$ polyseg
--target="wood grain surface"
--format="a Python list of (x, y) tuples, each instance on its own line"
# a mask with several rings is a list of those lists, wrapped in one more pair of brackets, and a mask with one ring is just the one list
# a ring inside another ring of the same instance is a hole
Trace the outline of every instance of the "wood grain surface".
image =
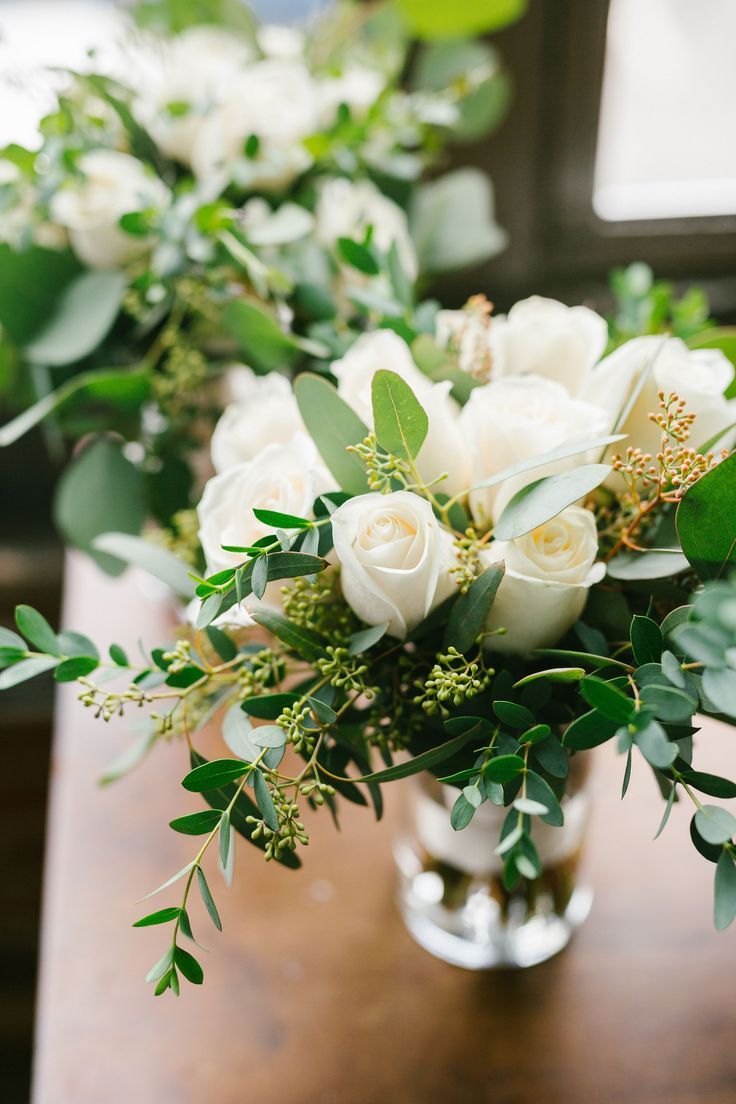
[[(344, 806), (341, 833), (336, 834), (326, 813), (310, 818), (312, 841), (298, 873), (268, 865), (245, 843), (237, 848), (235, 885), (228, 891), (211, 872), (225, 930), (218, 936), (197, 903), (191, 913), (196, 932), (207, 947), (204, 987), (155, 999), (143, 976), (165, 948), (162, 930), (133, 931), (129, 924), (146, 909), (134, 902), (194, 856), (193, 841), (166, 829), (168, 819), (194, 809), (196, 799), (179, 788), (188, 764), (181, 746), (161, 747), (135, 776), (103, 791), (95, 779), (126, 742), (125, 725), (97, 723), (65, 687), (59, 701), (47, 854), (34, 1104), (420, 1104), (532, 1104), (733, 1104), (736, 1099), (736, 929), (719, 936), (711, 928), (713, 867), (694, 852), (687, 837), (689, 810), (676, 808), (664, 836), (652, 843), (661, 810), (644, 764), (638, 764), (626, 802), (618, 798), (623, 763), (607, 748), (597, 757), (595, 807), (586, 867), (596, 895), (591, 917), (564, 954), (533, 971), (473, 974), (434, 960), (412, 943), (395, 912), (391, 845), (401, 790), (387, 787), (388, 814), (378, 829), (365, 809)], [(129, 578), (111, 584), (78, 560), (69, 562), (65, 621), (79, 631), (127, 644), (158, 639), (166, 613)], [(736, 759), (736, 733), (711, 723), (702, 736), (701, 770)], [(157, 897), (161, 907), (179, 902), (175, 891)]]

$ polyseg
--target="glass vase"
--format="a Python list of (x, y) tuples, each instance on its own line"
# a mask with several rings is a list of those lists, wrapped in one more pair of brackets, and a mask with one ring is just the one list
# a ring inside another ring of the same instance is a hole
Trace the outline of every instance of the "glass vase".
[(503, 860), (495, 854), (507, 809), (484, 802), (466, 828), (456, 832), (450, 826), (450, 811), (460, 791), (440, 783), (430, 774), (417, 775), (408, 782), (404, 805), (404, 822), (393, 849), (399, 876), (398, 904), (409, 932), (418, 943), (436, 957), (465, 968), (527, 967), (543, 962), (565, 948), (576, 928), (586, 919), (592, 903), (591, 889), (578, 883), (578, 872), (588, 820), (591, 790), (586, 762), (573, 758), (566, 794), (562, 800), (565, 820), (563, 827), (548, 826), (535, 818), (533, 836), (542, 864), (541, 877), (532, 881), (522, 877), (513, 890), (507, 890), (502, 883)]

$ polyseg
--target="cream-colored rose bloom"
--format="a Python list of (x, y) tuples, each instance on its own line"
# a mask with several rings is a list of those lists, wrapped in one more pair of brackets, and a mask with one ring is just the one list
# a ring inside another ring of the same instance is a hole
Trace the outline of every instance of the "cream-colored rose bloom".
[[(676, 392), (686, 403), (686, 411), (696, 415), (689, 444), (697, 448), (736, 421), (736, 400), (726, 400), (724, 393), (734, 379), (734, 367), (724, 354), (717, 350), (691, 350), (680, 339), (645, 336), (628, 341), (599, 364), (590, 377), (587, 391), (598, 404), (607, 406), (611, 425), (630, 399), (644, 372), (648, 374), (620, 431), (629, 435), (625, 446), (637, 447), (655, 456), (660, 447), (661, 433), (648, 417), (648, 413), (657, 413), (659, 390), (667, 396)], [(730, 445), (735, 438), (732, 432), (720, 441), (718, 447)]]
[(346, 601), (361, 620), (370, 626), (388, 622), (390, 635), (402, 639), (438, 604), (453, 592), (454, 585), (449, 573), (453, 560), (451, 537), (441, 527), (427, 501), (411, 492), (401, 491), (385, 495), (368, 494), (352, 498), (332, 514), (332, 529), (336, 556), (341, 566), (341, 588)]
[(504, 627), (505, 634), (486, 637), (487, 649), (507, 654), (527, 654), (534, 649), (553, 646), (580, 617), (586, 604), (589, 588), (605, 577), (605, 564), (596, 562), (598, 548), (597, 531), (593, 514), (584, 508), (573, 506), (531, 532), (513, 541), (494, 541), (481, 556), (485, 565), (504, 561), (505, 571), (485, 626), (489, 633)]
[(269, 445), (288, 443), (297, 433), (307, 433), (290, 384), (285, 377), (273, 372), (265, 376), (256, 376), (250, 369), (240, 368), (238, 375), (237, 387), (241, 397), (226, 407), (213, 432), (211, 443), (212, 464), (217, 472), (222, 472), (238, 464), (251, 460)]
[(160, 66), (155, 78), (140, 99), (138, 110), (141, 118), (165, 154), (187, 165), (191, 164), (192, 154), (203, 121), (224, 96), (233, 77), (255, 55), (250, 44), (232, 33), (216, 26), (201, 25), (188, 28), (168, 41), (160, 57)]
[[(474, 390), (460, 416), (460, 430), (470, 450), (472, 465), (472, 483), (476, 484), (510, 466), (542, 454), (565, 443), (605, 434), (609, 430), (610, 417), (606, 409), (572, 398), (561, 384), (536, 376), (525, 375), (503, 377)], [(530, 482), (595, 459), (597, 454), (590, 456), (584, 454), (537, 468), (490, 488), (481, 488), (471, 492), (469, 500), (474, 520), (485, 529), (496, 520), (512, 496)]]
[(88, 152), (79, 158), (78, 167), (82, 176), (80, 180), (70, 180), (53, 196), (50, 206), (52, 218), (68, 230), (72, 247), (79, 258), (92, 268), (115, 268), (131, 260), (150, 246), (150, 240), (125, 233), (119, 226), (119, 220), (125, 214), (153, 208), (161, 209), (169, 202), (170, 194), (163, 182), (146, 169), (142, 162), (127, 154), (112, 150), (101, 149)]
[[(346, 178), (333, 178), (322, 183), (319, 190), (315, 213), (316, 219), (315, 233), (318, 242), (331, 249), (341, 236), (361, 240), (370, 225), (373, 229), (373, 241), (380, 250), (387, 252), (395, 244), (401, 266), (408, 279), (413, 282), (418, 275), (418, 264), (405, 213), (395, 202), (386, 196), (369, 180), (352, 181)], [(344, 265), (343, 277), (351, 286), (360, 286), (367, 281), (356, 269)]]
[[(192, 154), (192, 167), (205, 192), (218, 194), (230, 180), (245, 188), (276, 190), (286, 186), (311, 165), (312, 159), (304, 144), (304, 139), (319, 127), (319, 106), (315, 83), (304, 65), (297, 61), (267, 59), (253, 64), (230, 80), (226, 95), (218, 108), (209, 114), (199, 132)], [(253, 135), (257, 140), (257, 147), (249, 157), (245, 146)]]
[[(250, 546), (257, 540), (273, 531), (273, 527), (261, 523), (252, 512), (255, 507), (311, 518), (314, 500), (320, 494), (335, 487), (323, 467), (311, 439), (303, 434), (297, 434), (290, 442), (283, 444), (270, 444), (250, 460), (228, 469), (208, 480), (197, 510), (200, 526), (199, 535), (209, 574), (242, 564), (243, 554), (225, 552), (221, 545)], [(280, 605), (282, 582), (269, 583), (262, 601), (269, 605)], [(247, 609), (257, 608), (258, 601), (252, 594), (242, 604)], [(237, 611), (228, 615), (230, 620), (239, 620)]]
[(470, 474), (469, 460), (458, 421), (459, 405), (450, 397), (450, 382), (433, 383), (416, 367), (407, 344), (391, 330), (378, 330), (360, 336), (344, 357), (332, 364), (331, 369), (338, 382), (338, 392), (369, 428), (373, 428), (372, 399), (372, 380), (378, 370), (389, 370), (400, 376), (411, 388), (427, 414), (429, 422), (428, 433), (416, 460), (417, 469), (425, 481), (429, 482), (446, 472), (448, 477), (435, 486), (437, 491), (451, 495), (464, 491), (469, 486)]
[(569, 307), (554, 300), (538, 296), (533, 296), (515, 304), (505, 317), (495, 318), (490, 334), (495, 376), (532, 374), (561, 383), (573, 397), (581, 392), (593, 367), (604, 353), (608, 336), (607, 321), (585, 306)]

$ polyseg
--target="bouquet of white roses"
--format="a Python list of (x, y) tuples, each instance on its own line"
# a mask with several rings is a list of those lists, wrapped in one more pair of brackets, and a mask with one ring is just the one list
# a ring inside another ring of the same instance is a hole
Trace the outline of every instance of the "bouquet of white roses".
[[(462, 311), (440, 313), (435, 335), (408, 344), (389, 329), (363, 335), (322, 375), (254, 381), (250, 404), (226, 410), (213, 438), (214, 475), (198, 506), (199, 535), (209, 574), (196, 580), (167, 552), (149, 565), (192, 601), (193, 626), (136, 666), (117, 644), (104, 663), (92, 642), (68, 632), (57, 636), (32, 609), (18, 607), (18, 634), (3, 631), (4, 686), (51, 668), (59, 681), (79, 679), (81, 701), (105, 720), (141, 704), (155, 708), (147, 743), (172, 734), (187, 741), (191, 766), (181, 785), (203, 797), (205, 809), (171, 821), (174, 831), (204, 837), (193, 859), (161, 888), (183, 879), (181, 901), (141, 918), (140, 925), (171, 924), (168, 950), (149, 975), (159, 993), (202, 978), (201, 968), (179, 941), (192, 933), (186, 905), (195, 880), (216, 927), (220, 919), (201, 865), (206, 849), (218, 839), (223, 867), (232, 860), (233, 831), (288, 867), (298, 865), (308, 834), (299, 807), (371, 802), (380, 816), (382, 785), (427, 770), (455, 791), (449, 825), (461, 832), (486, 804), (507, 809), (498, 843), (505, 891), (534, 881), (543, 868), (534, 838), (563, 824), (570, 766), (587, 750), (613, 739), (625, 760), (624, 793), (635, 755), (652, 767), (666, 800), (661, 830), (677, 797), (693, 801), (692, 843), (716, 868), (715, 924), (723, 929), (736, 915), (736, 818), (710, 799), (736, 796), (736, 782), (698, 770), (692, 761), (697, 711), (736, 721), (736, 587), (728, 572), (736, 560), (736, 463), (733, 401), (724, 397), (735, 370), (720, 351), (691, 351), (680, 339), (652, 336), (629, 341), (605, 358), (606, 323), (591, 310), (537, 298), (518, 303), (506, 317), (495, 318), (480, 297)], [(228, 755), (209, 762), (195, 749), (197, 731), (217, 719)], [(118, 673), (124, 687), (111, 689), (109, 671)]]
[(435, 42), (420, 49), (410, 65), (413, 23), (402, 20), (400, 5), (338, 4), (306, 31), (256, 23), (241, 3), (205, 6), (165, 2), (134, 4), (141, 28), (131, 31), (115, 75), (94, 70), (69, 75), (54, 111), (43, 120), (39, 150), (12, 145), (0, 151), (0, 353), (16, 406), (34, 389), (36, 401), (0, 431), (0, 444), (8, 445), (51, 414), (69, 444), (83, 440), (59, 485), (56, 519), (67, 541), (90, 550), (96, 534), (112, 529), (135, 533), (152, 516), (184, 539), (201, 480), (201, 453), (214, 420), (231, 397), (244, 397), (234, 363), (244, 361), (257, 372), (327, 363), (379, 316), (390, 315), (394, 328), (423, 326), (414, 291), (419, 277), (484, 259), (503, 247), (505, 237), (493, 220), (490, 184), (478, 170), (460, 170), (420, 186), (421, 179), (449, 141), (482, 134), (500, 120), (508, 100), (506, 76), (493, 49), (478, 42)]

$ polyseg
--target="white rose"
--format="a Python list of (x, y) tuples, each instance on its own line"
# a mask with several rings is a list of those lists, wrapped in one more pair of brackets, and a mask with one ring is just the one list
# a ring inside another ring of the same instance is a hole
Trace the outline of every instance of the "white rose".
[(242, 368), (238, 371), (237, 388), (240, 398), (226, 407), (213, 432), (211, 443), (212, 464), (219, 473), (253, 458), (270, 444), (286, 444), (297, 434), (306, 432), (291, 386), (286, 378), (275, 373), (260, 377), (248, 369)]
[(305, 48), (305, 37), (303, 33), (295, 28), (277, 24), (266, 24), (258, 29), (256, 35), (258, 45), (266, 57), (282, 60), (292, 60), (302, 58)]
[[(299, 433), (290, 442), (283, 444), (270, 444), (252, 459), (228, 469), (208, 481), (197, 510), (200, 526), (199, 535), (209, 574), (233, 567), (243, 562), (243, 554), (225, 552), (221, 545), (250, 546), (257, 540), (273, 531), (273, 527), (261, 523), (252, 512), (255, 507), (310, 518), (315, 497), (334, 486), (323, 468), (311, 439)], [(268, 585), (264, 601), (271, 605), (280, 605), (280, 581)], [(244, 604), (249, 608), (257, 607), (258, 601), (251, 595)]]
[[(561, 384), (535, 376), (512, 376), (501, 378), (474, 390), (460, 416), (460, 430), (470, 450), (472, 465), (472, 483), (477, 483), (512, 465), (542, 454), (564, 443), (603, 434), (609, 429), (610, 417), (606, 410), (571, 397)], [(544, 476), (563, 471), (596, 458), (596, 454), (573, 457), (537, 468), (490, 488), (473, 490), (469, 497), (471, 511), (476, 522), (484, 528), (496, 521), (512, 496), (524, 486)]]
[[(216, 194), (232, 180), (246, 189), (278, 190), (286, 186), (313, 163), (303, 140), (318, 128), (319, 107), (315, 84), (305, 66), (299, 62), (267, 59), (253, 64), (230, 81), (227, 94), (220, 106), (210, 113), (200, 129), (192, 154), (192, 168), (206, 191)], [(250, 157), (245, 148), (251, 136), (258, 140)]]
[(320, 125), (329, 127), (334, 123), (339, 106), (343, 104), (348, 107), (352, 116), (356, 118), (362, 118), (378, 98), (385, 86), (385, 77), (380, 71), (361, 65), (349, 65), (339, 76), (321, 79), (318, 89), (320, 105)]
[[(413, 282), (418, 275), (418, 263), (405, 212), (368, 180), (352, 181), (346, 178), (333, 178), (322, 183), (319, 190), (315, 213), (316, 219), (316, 240), (331, 250), (341, 236), (361, 240), (370, 225), (373, 229), (373, 241), (380, 250), (387, 252), (395, 242), (400, 264), (408, 279)], [(345, 267), (343, 274), (349, 284), (359, 286), (366, 281), (357, 270)]]
[(460, 369), (479, 381), (488, 382), (491, 376), (493, 365), (490, 336), (494, 321), (491, 316), (492, 306), (482, 295), (471, 298), (461, 310), (438, 310), (435, 321), (435, 339), (440, 348), (453, 352), (457, 356)]
[(407, 344), (392, 330), (379, 330), (360, 336), (344, 357), (332, 364), (331, 370), (338, 381), (338, 392), (369, 428), (373, 428), (372, 399), (372, 380), (378, 370), (385, 369), (399, 375), (411, 388), (427, 414), (429, 422), (428, 433), (416, 460), (418, 472), (428, 483), (444, 473), (448, 476), (437, 485), (436, 490), (449, 495), (460, 493), (468, 487), (470, 479), (469, 459), (463, 440), (458, 419), (459, 405), (450, 397), (450, 382), (433, 383), (416, 367)]
[(147, 249), (151, 240), (126, 234), (118, 224), (124, 214), (165, 206), (171, 196), (165, 185), (134, 157), (117, 151), (100, 149), (83, 154), (78, 162), (82, 180), (71, 180), (53, 196), (50, 207), (53, 219), (68, 230), (73, 249), (82, 261), (94, 268), (114, 268), (124, 264)]
[(505, 634), (486, 637), (486, 648), (506, 654), (526, 654), (537, 648), (553, 646), (581, 616), (591, 586), (601, 581), (605, 574), (605, 564), (596, 562), (598, 547), (595, 520), (591, 512), (578, 506), (571, 506), (557, 516), (531, 532), (513, 541), (494, 541), (481, 557), (485, 565), (505, 561), (505, 571), (485, 626), (488, 633), (505, 627)]
[(161, 57), (158, 73), (140, 100), (138, 109), (140, 116), (165, 154), (188, 165), (203, 121), (224, 95), (231, 79), (253, 56), (253, 50), (244, 40), (216, 26), (201, 25), (189, 28), (171, 39)]
[[(724, 393), (734, 379), (734, 367), (724, 354), (717, 350), (691, 350), (680, 339), (645, 336), (628, 341), (602, 361), (592, 373), (587, 390), (597, 403), (607, 407), (612, 425), (627, 403), (641, 379), (641, 374), (651, 368), (621, 429), (629, 437), (623, 446), (637, 447), (656, 456), (661, 444), (661, 431), (648, 418), (649, 413), (658, 413), (659, 390), (667, 397), (674, 392), (685, 401), (687, 412), (696, 415), (689, 442), (694, 448), (704, 444), (713, 436), (736, 422), (736, 401), (725, 399)], [(718, 443), (718, 447), (728, 446), (735, 434), (728, 434)]]
[(573, 396), (579, 394), (593, 367), (605, 351), (608, 335), (606, 320), (585, 306), (570, 307), (551, 299), (534, 296), (514, 304), (507, 316), (495, 318), (490, 335), (494, 375), (533, 374), (562, 383)]
[(410, 492), (400, 491), (386, 495), (368, 494), (351, 499), (338, 508), (331, 517), (335, 552), (341, 566), (341, 584), (344, 597), (359, 618), (370, 626), (389, 622), (388, 633), (402, 640), (437, 605), (452, 593), (453, 585), (449, 572), (452, 561), (452, 545), (450, 535), (442, 529), (426, 500)]

